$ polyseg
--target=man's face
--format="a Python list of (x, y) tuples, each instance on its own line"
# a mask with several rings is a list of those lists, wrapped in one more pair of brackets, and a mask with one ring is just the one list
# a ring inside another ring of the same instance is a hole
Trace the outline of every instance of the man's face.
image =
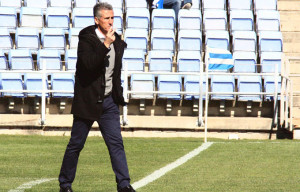
[(95, 22), (100, 29), (103, 34), (106, 35), (109, 30), (113, 27), (114, 18), (114, 14), (113, 10), (100, 10), (101, 16), (100, 18), (96, 17), (95, 18)]

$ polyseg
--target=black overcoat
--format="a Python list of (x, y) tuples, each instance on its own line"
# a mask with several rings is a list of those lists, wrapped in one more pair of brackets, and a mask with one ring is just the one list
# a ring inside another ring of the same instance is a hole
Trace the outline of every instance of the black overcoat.
[[(75, 79), (74, 95), (71, 113), (76, 116), (86, 119), (93, 120), (99, 120), (100, 116), (102, 113), (102, 103), (104, 98), (105, 86), (105, 67), (104, 60), (109, 50), (98, 38), (95, 31), (96, 25), (89, 26), (81, 30), (79, 34), (79, 41), (78, 46)], [(123, 89), (121, 85), (121, 77), (122, 59), (126, 43), (122, 41), (119, 35), (115, 32), (116, 39), (113, 44), (115, 51), (115, 64), (113, 72), (113, 80), (112, 96), (115, 103), (119, 105), (125, 105), (123, 94)]]

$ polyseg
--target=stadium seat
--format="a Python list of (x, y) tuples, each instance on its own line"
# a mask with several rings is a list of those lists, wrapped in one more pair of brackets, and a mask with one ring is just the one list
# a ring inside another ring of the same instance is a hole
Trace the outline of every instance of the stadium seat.
[[(155, 91), (155, 80), (153, 75), (151, 74), (132, 74), (131, 77), (131, 81), (130, 83), (131, 87), (131, 91), (144, 91), (146, 92)], [(154, 98), (154, 94), (148, 93), (132, 93), (131, 96), (132, 99), (152, 99)]]
[(256, 37), (257, 38), (255, 31), (236, 31), (233, 33), (232, 42), (232, 48), (233, 52), (238, 51), (245, 51), (256, 52), (257, 41)]
[(3, 51), (0, 49), (0, 70), (7, 70), (8, 69), (7, 60), (6, 56), (5, 56)]
[[(42, 85), (42, 74), (32, 73), (25, 73), (24, 76), (24, 86), (25, 90), (30, 91), (40, 91), (40, 93), (26, 93), (26, 96), (29, 97), (41, 97), (42, 95), (43, 86)], [(45, 85), (45, 89), (48, 90), (48, 78), (46, 75), (45, 80), (46, 80)], [(50, 96), (49, 95), (49, 93), (45, 93), (46, 97)]]
[[(19, 73), (0, 73), (0, 87), (2, 87), (2, 90), (23, 90), (23, 86), (22, 75)], [(24, 93), (20, 93), (4, 92), (3, 91), (2, 96), (13, 97), (23, 98), (24, 97)]]
[(70, 28), (69, 31), (68, 42), (69, 40), (69, 48), (72, 49), (76, 49), (78, 47), (78, 43), (79, 39), (78, 36), (81, 29), (79, 28)]
[(72, 0), (49, 0), (49, 7), (60, 7), (69, 8), (67, 9), (71, 10), (72, 4)]
[(52, 74), (51, 75), (51, 88), (53, 91), (57, 91), (59, 92), (54, 92), (52, 93), (52, 97), (57, 98), (72, 98), (74, 95), (74, 93), (62, 93), (58, 91), (69, 91), (73, 92), (74, 90), (74, 82), (75, 82), (74, 78), (74, 74), (69, 73), (63, 74), (65, 73), (54, 73)]
[(29, 7), (22, 7), (20, 13), (20, 27), (29, 27), (40, 28), (40, 29), (44, 27), (44, 22), (43, 13), (41, 8)]
[[(212, 75), (211, 78), (211, 92), (214, 93), (230, 93), (234, 92), (235, 88), (235, 81), (233, 76), (231, 75)], [(235, 98), (236, 97), (232, 94), (223, 94), (225, 95), (219, 94), (212, 94), (211, 97), (212, 100), (234, 100)]]
[(126, 11), (128, 8), (147, 8), (148, 6), (147, 7), (147, 2), (144, 0), (125, 0)]
[(9, 68), (12, 70), (33, 70), (34, 68), (34, 64), (32, 56), (30, 50), (26, 49), (19, 49), (15, 50), (11, 49), (8, 56), (9, 58)]
[(175, 35), (173, 30), (161, 29), (153, 29), (151, 35), (151, 49), (154, 50), (163, 50), (170, 51), (173, 53), (174, 53), (175, 47)]
[[(274, 99), (275, 87), (275, 83), (274, 76), (265, 76), (264, 79), (264, 92), (266, 93), (270, 93), (270, 95), (265, 95), (264, 97), (266, 101), (273, 101)], [(281, 77), (278, 77), (277, 92), (277, 93), (281, 93)], [(277, 96), (278, 100), (280, 100), (280, 95)]]
[(254, 0), (254, 9), (255, 11), (262, 10), (277, 10), (277, 0)]
[(283, 48), (283, 40), (282, 33), (278, 31), (261, 31), (259, 34), (259, 43), (258, 45), (259, 49), (259, 53), (266, 52), (282, 52)]
[(180, 30), (178, 33), (178, 42), (177, 40), (178, 46), (178, 50), (181, 51), (202, 51), (202, 35), (200, 30)]
[(230, 11), (230, 29), (231, 33), (234, 31), (253, 31), (254, 29), (254, 23), (253, 12), (250, 10), (234, 10)]
[(228, 6), (229, 10), (252, 10), (253, 4), (252, 5), (252, 0), (228, 0)]
[(200, 69), (201, 65), (203, 67), (201, 60), (201, 52), (199, 51), (179, 51), (178, 54), (177, 58), (178, 72), (199, 72), (201, 68)]
[(154, 29), (170, 29), (174, 30), (176, 26), (176, 20), (175, 13), (173, 9), (155, 9), (152, 11), (152, 15), (151, 18), (152, 24), (151, 28)]
[(76, 7), (78, 8), (73, 8), (72, 17), (72, 27), (75, 28), (82, 28), (86, 27), (90, 25), (94, 25), (94, 19), (93, 12), (93, 8), (80, 8)]
[(149, 51), (148, 57), (149, 63), (149, 71), (153, 72), (158, 71), (162, 71), (171, 72), (172, 70), (172, 54), (170, 51), (166, 51), (152, 50), (153, 51)]
[(191, 9), (196, 9), (201, 10), (201, 0), (192, 0), (192, 5)]
[(67, 8), (61, 7), (48, 7), (46, 13), (46, 26), (49, 28), (58, 28), (69, 29), (69, 25), (70, 21), (69, 16), (69, 12)]
[(280, 16), (279, 11), (275, 10), (259, 10), (261, 11), (257, 11), (256, 22), (256, 28), (257, 32), (264, 31), (280, 31)]
[(227, 30), (227, 12), (224, 10), (212, 10), (208, 9), (210, 10), (205, 10), (203, 14), (203, 27), (205, 31), (210, 30)]
[(17, 16), (16, 9), (12, 7), (0, 7), (0, 28), (4, 28), (15, 29), (17, 25)]
[[(243, 93), (255, 93), (262, 92), (262, 81), (261, 76), (238, 76), (238, 85), (237, 83), (238, 92)], [(262, 101), (262, 96), (260, 95), (244, 95), (240, 94), (242, 95), (238, 95), (238, 100), (241, 101), (251, 101), (258, 102)]]
[(149, 30), (150, 22), (150, 16), (149, 9), (145, 8), (129, 8), (127, 9), (126, 18), (126, 28), (136, 28), (147, 29), (147, 31)]
[(16, 37), (15, 41), (16, 45), (16, 48), (21, 49), (29, 49), (33, 51), (37, 51), (40, 47), (39, 33), (37, 29), (35, 28), (17, 28), (16, 33)]
[(43, 49), (57, 49), (64, 50), (66, 46), (65, 34), (63, 30), (64, 29), (58, 28), (43, 28), (41, 36), (41, 38)]
[(261, 72), (264, 73), (274, 73), (275, 71), (275, 66), (277, 63), (278, 69), (278, 73), (281, 73), (282, 54), (283, 53), (273, 52), (262, 52), (261, 55), (260, 59), (261, 67)]
[(226, 1), (224, 0), (202, 0), (202, 8), (203, 10), (212, 9), (220, 9), (225, 10), (226, 8)]
[(9, 33), (8, 29), (4, 28), (0, 28), (0, 50), (2, 50), (6, 52), (8, 52), (8, 50), (13, 48), (13, 44), (12, 39)]
[(122, 66), (124, 71), (125, 65), (127, 65), (127, 70), (130, 71), (144, 71), (145, 59), (144, 51), (143, 50), (125, 49), (124, 52), (122, 60)]
[(124, 39), (127, 44), (127, 48), (130, 49), (137, 49), (142, 50), (145, 52), (147, 52), (148, 40), (148, 34), (147, 30), (143, 29), (128, 29), (125, 31), (124, 38)]
[(47, 62), (45, 63), (46, 67), (46, 70), (60, 70), (62, 69), (61, 58), (60, 54), (58, 50), (52, 50), (40, 49), (37, 56), (37, 64), (38, 70), (42, 70), (43, 68), (44, 63), (42, 62)]
[(113, 27), (116, 28), (116, 32), (120, 35), (124, 34), (123, 33), (123, 13), (121, 9), (117, 8), (115, 8), (114, 11), (114, 20)]
[(77, 54), (77, 49), (68, 49), (67, 51), (66, 49), (65, 60), (65, 64), (66, 70), (76, 70)]
[(179, 93), (175, 93), (181, 91), (182, 80), (180, 75), (159, 75), (158, 78), (158, 91), (172, 92), (176, 92), (173, 94), (158, 94), (158, 98), (168, 99), (175, 100), (179, 100), (181, 99), (181, 95)]
[(229, 72), (230, 69), (234, 66), (232, 54), (231, 52), (225, 49), (220, 49), (208, 47), (206, 47), (205, 56), (205, 64), (208, 68), (209, 71), (225, 72)]
[(180, 9), (178, 15), (178, 30), (186, 29), (201, 30), (202, 22), (202, 15), (200, 10), (196, 9), (189, 9), (191, 10), (184, 9)]
[[(187, 92), (195, 92), (199, 93), (196, 95), (188, 94), (184, 95), (184, 97), (186, 100), (199, 99), (200, 92), (199, 94), (200, 87), (200, 83), (199, 85), (200, 80), (200, 76), (194, 75), (186, 75), (184, 78), (184, 91)], [(202, 77), (203, 81), (202, 90), (203, 97), (201, 98), (205, 99), (206, 87), (206, 77), (204, 76)]]
[(228, 31), (221, 31), (209, 30), (211, 31), (207, 31), (206, 34), (205, 45), (212, 48), (216, 48), (229, 50), (229, 35)]
[(74, 0), (74, 7), (90, 7), (90, 8), (94, 7), (94, 5), (99, 1), (97, 0)]
[(12, 7), (20, 9), (22, 5), (22, 1), (20, 0), (0, 0), (0, 6), (3, 7)]
[(25, 7), (29, 7), (42, 8), (43, 10), (47, 10), (46, 9), (48, 6), (48, 0), (24, 0), (24, 5)]
[(257, 69), (256, 64), (257, 64), (256, 55), (254, 52), (247, 52), (235, 51), (233, 54), (234, 66), (233, 71), (237, 73), (256, 73)]
[(99, 2), (106, 2), (110, 3), (113, 7), (115, 10), (115, 8), (123, 10), (123, 0), (99, 0)]

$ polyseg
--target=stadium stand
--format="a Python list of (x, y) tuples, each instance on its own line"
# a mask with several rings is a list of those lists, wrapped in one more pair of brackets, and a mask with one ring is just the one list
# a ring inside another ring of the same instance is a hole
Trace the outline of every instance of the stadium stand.
[(44, 27), (44, 23), (43, 14), (42, 8), (32, 7), (22, 7), (20, 13), (20, 27), (31, 27), (38, 28), (40, 29)]

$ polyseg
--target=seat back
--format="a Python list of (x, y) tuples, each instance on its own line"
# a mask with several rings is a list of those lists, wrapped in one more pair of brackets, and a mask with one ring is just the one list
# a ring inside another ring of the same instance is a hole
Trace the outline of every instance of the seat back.
[(9, 53), (9, 65), (11, 70), (32, 70), (34, 69), (34, 65), (31, 53), (29, 50), (25, 49), (19, 49), (17, 50), (10, 50)]
[(26, 27), (43, 28), (44, 26), (44, 20), (42, 10), (42, 8), (32, 7), (22, 7), (20, 13), (20, 26), (22, 27)]

